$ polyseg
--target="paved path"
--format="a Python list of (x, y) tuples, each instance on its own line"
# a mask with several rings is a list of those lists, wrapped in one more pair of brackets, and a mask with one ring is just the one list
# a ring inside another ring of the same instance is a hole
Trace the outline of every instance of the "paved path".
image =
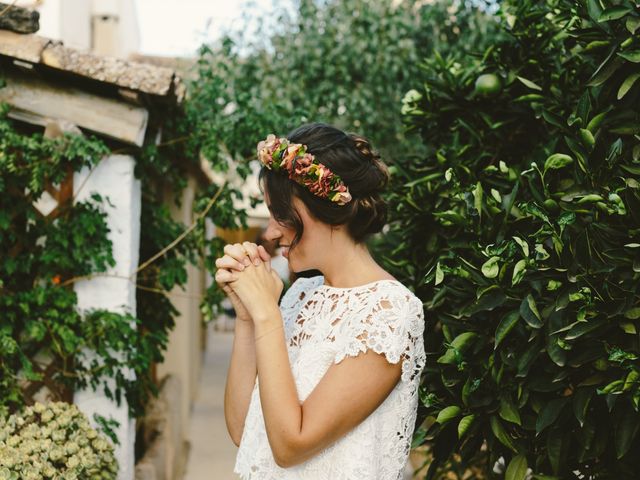
[(190, 423), (189, 440), (191, 445), (185, 480), (238, 480), (238, 476), (233, 473), (237, 448), (232, 442), (228, 434), (224, 420), (223, 399), (226, 374), (230, 357), (233, 337), (233, 333), (217, 332), (209, 324), (208, 335), (208, 344), (197, 396), (192, 412)]

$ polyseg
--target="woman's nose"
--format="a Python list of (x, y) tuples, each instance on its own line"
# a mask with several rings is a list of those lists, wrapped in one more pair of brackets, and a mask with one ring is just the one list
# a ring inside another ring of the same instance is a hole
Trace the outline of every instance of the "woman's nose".
[(270, 241), (275, 240), (281, 237), (282, 233), (277, 222), (271, 217), (263, 235), (265, 239)]

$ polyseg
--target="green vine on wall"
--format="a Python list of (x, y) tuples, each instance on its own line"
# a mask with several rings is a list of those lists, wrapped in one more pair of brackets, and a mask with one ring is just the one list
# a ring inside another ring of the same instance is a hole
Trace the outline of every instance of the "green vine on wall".
[(140, 330), (141, 320), (130, 314), (95, 310), (82, 315), (77, 308), (77, 298), (70, 282), (75, 278), (99, 274), (115, 264), (103, 207), (106, 200), (94, 194), (89, 201), (69, 202), (59, 206), (57, 215), (43, 216), (33, 205), (44, 193), (48, 183), (60, 183), (67, 174), (67, 168), (77, 172), (84, 167), (94, 168), (110, 150), (98, 139), (72, 135), (49, 140), (41, 134), (18, 131), (4, 108), (0, 117), (0, 251), (5, 252), (0, 267), (0, 311), (4, 312), (0, 332), (0, 412), (18, 409), (44, 385), (56, 396), (64, 397), (66, 392), (85, 387), (102, 388), (109, 397), (119, 401), (126, 395), (133, 415), (141, 412), (149, 391), (153, 390), (150, 374), (150, 364), (163, 358), (157, 333)]
[[(158, 393), (151, 366), (162, 361), (177, 312), (171, 301), (173, 287), (186, 285), (189, 263), (214, 270), (213, 261), (222, 249), (223, 240), (207, 238), (205, 226), (206, 218), (223, 227), (237, 227), (246, 223), (246, 214), (237, 212), (234, 201), (242, 195), (237, 189), (212, 184), (203, 186), (194, 204), (194, 224), (186, 231), (187, 226), (172, 218), (170, 204), (180, 204), (180, 195), (206, 141), (201, 131), (190, 128), (196, 113), (188, 107), (176, 107), (166, 115), (170, 119), (165, 126), (166, 143), (128, 152), (136, 157), (136, 175), (142, 182), (142, 203), (140, 253), (141, 270), (131, 281), (137, 281), (137, 312), (120, 313), (101, 310), (79, 312), (73, 285), (78, 280), (104, 275), (114, 262), (104, 208), (109, 202), (94, 193), (88, 201), (75, 202), (71, 198), (48, 217), (38, 212), (33, 205), (51, 185), (60, 184), (72, 172), (95, 167), (111, 150), (98, 138), (73, 135), (52, 139), (9, 120), (6, 105), (0, 113), (0, 251), (7, 252), (0, 263), (0, 311), (4, 312), (0, 330), (0, 414), (16, 410), (28, 402), (45, 385), (55, 397), (70, 400), (70, 392), (88, 387), (99, 390), (118, 403), (126, 397), (131, 416), (140, 416), (151, 395)], [(213, 285), (202, 298), (202, 311), (207, 320), (214, 315), (222, 296)], [(211, 163), (218, 170), (228, 168), (224, 160), (216, 157)]]

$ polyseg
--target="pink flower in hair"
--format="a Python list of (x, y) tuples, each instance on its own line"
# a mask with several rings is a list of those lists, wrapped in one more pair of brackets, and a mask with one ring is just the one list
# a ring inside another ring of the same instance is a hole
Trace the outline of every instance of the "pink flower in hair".
[(293, 162), (295, 158), (299, 155), (299, 151), (302, 149), (302, 145), (298, 144), (290, 144), (286, 149), (281, 163), (281, 167), (284, 167), (288, 173), (292, 171)]
[(275, 135), (271, 134), (266, 137), (266, 140), (260, 141), (257, 147), (258, 153), (258, 157), (259, 161), (269, 168), (273, 167), (273, 154), (279, 147), (281, 143), (281, 139), (277, 138)]
[(311, 169), (313, 165), (314, 158), (310, 153), (306, 153), (302, 156), (297, 158), (293, 170), (292, 175), (294, 176), (303, 178), (310, 174)]

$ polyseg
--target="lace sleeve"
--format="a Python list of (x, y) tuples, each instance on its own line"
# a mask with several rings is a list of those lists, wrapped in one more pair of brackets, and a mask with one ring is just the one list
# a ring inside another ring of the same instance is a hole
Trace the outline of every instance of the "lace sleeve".
[(384, 355), (389, 363), (395, 364), (403, 360), (401, 381), (408, 382), (421, 372), (425, 362), (425, 355), (422, 340), (422, 336), (424, 328), (424, 315), (421, 301), (409, 291), (372, 292), (373, 298), (367, 299), (365, 308), (355, 313), (347, 322), (343, 322), (338, 349), (334, 359), (335, 363), (339, 363), (347, 356), (356, 356), (368, 350)]

